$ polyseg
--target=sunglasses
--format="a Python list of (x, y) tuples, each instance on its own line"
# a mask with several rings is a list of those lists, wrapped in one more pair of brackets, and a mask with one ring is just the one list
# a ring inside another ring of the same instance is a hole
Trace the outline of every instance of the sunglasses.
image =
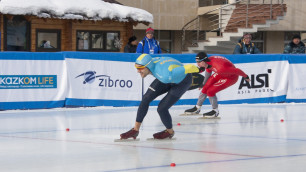
[(196, 63), (199, 63), (203, 61), (204, 60), (196, 60)]
[(146, 66), (139, 66), (135, 64), (135, 68), (140, 71), (146, 68)]

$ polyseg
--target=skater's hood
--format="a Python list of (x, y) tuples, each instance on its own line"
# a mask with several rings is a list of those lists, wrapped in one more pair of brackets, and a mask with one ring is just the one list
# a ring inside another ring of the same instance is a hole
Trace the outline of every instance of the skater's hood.
[(151, 72), (154, 67), (153, 58), (148, 54), (143, 54), (141, 55), (137, 58), (135, 63), (143, 66), (146, 67), (147, 67)]

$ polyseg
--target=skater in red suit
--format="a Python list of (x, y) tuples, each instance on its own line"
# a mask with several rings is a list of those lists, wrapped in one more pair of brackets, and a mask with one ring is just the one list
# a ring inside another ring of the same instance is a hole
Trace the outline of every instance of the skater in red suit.
[(205, 74), (205, 78), (203, 84), (204, 85), (197, 101), (197, 105), (192, 108), (185, 111), (185, 113), (193, 113), (198, 114), (200, 111), (203, 103), (208, 96), (213, 109), (212, 111), (203, 114), (204, 118), (206, 116), (216, 117), (219, 115), (217, 98), (216, 93), (229, 87), (237, 82), (239, 76), (243, 76), (246, 81), (250, 82), (249, 76), (241, 70), (235, 67), (233, 63), (224, 57), (220, 56), (210, 56), (209, 58), (205, 52), (201, 52), (197, 54), (196, 59), (197, 64), (200, 68), (200, 72), (206, 71)]

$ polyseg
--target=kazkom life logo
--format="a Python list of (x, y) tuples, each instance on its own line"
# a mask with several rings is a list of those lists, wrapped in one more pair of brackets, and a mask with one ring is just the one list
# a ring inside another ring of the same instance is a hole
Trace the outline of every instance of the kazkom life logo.
[(131, 80), (114, 79), (107, 75), (96, 75), (96, 72), (94, 71), (88, 71), (86, 72), (81, 74), (77, 76), (76, 77), (76, 78), (83, 77), (83, 84), (90, 84), (94, 83), (96, 79), (98, 80), (100, 88), (101, 87), (107, 87), (111, 88), (112, 87), (127, 88), (131, 88), (133, 84)]
[(246, 81), (242, 78), (240, 82), (240, 84), (238, 90), (238, 94), (243, 94), (254, 93), (252, 92), (256, 93), (273, 92), (274, 90), (269, 88), (269, 74), (273, 73), (272, 72), (272, 69), (268, 69), (267, 72), (267, 73), (258, 74), (256, 75), (254, 74), (250, 75), (251, 82), (250, 83)]
[(0, 89), (44, 89), (57, 88), (57, 76), (55, 75), (0, 75)]

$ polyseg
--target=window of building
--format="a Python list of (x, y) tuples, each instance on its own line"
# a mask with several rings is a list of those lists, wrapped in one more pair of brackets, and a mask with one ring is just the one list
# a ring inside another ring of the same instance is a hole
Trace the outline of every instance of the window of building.
[(228, 0), (199, 0), (199, 7), (211, 6), (215, 5), (219, 5), (228, 4)]
[(121, 46), (120, 36), (119, 32), (103, 31), (77, 31), (77, 51), (102, 51), (119, 52), (122, 45)]
[(159, 41), (162, 52), (163, 53), (171, 53), (172, 41), (172, 36), (171, 31), (159, 30), (154, 32), (155, 39)]
[(119, 48), (116, 47), (120, 46), (122, 45), (116, 45), (120, 42), (116, 42), (119, 40), (119, 33), (112, 33), (108, 32), (106, 37), (107, 39), (106, 50), (111, 51), (119, 51)]
[(94, 49), (99, 50), (103, 50), (104, 48), (103, 33), (92, 33), (91, 36), (91, 46), (92, 44), (91, 48)]
[(22, 16), (13, 16), (9, 18), (5, 17), (4, 18), (4, 50), (7, 51), (30, 51), (30, 23)]
[(37, 29), (36, 32), (36, 51), (41, 52), (52, 52), (61, 51), (61, 30), (55, 30), (41, 29)]
[(89, 32), (78, 32), (77, 35), (77, 50), (89, 50)]

